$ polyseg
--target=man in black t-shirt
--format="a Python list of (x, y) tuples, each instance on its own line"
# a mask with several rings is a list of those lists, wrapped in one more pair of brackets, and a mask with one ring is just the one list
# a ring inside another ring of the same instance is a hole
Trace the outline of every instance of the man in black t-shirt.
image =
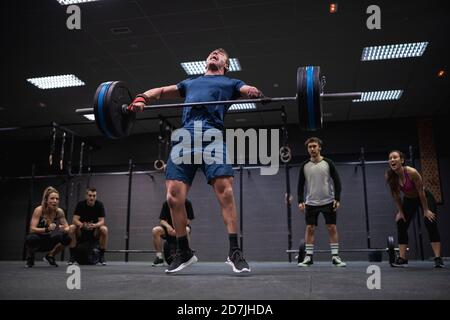
[[(80, 240), (81, 236), (91, 240), (99, 240), (100, 253), (99, 254), (99, 264), (106, 265), (106, 261), (104, 255), (107, 246), (108, 236), (108, 229), (105, 224), (105, 210), (102, 202), (97, 200), (97, 192), (95, 188), (91, 187), (86, 190), (86, 200), (78, 202), (73, 215), (73, 223), (76, 227), (76, 239)], [(74, 251), (71, 248), (70, 257), (68, 264), (72, 264), (76, 262)]]
[[(156, 252), (156, 256), (152, 266), (162, 266), (164, 262), (162, 251), (162, 239), (167, 240), (165, 241), (176, 243), (176, 233), (172, 221), (170, 209), (166, 200), (163, 204), (159, 218), (160, 220), (160, 225), (153, 228), (152, 232), (154, 247)], [(190, 221), (194, 219), (194, 214), (191, 202), (186, 199), (185, 204), (187, 215), (187, 221), (186, 232), (189, 237), (191, 230)]]

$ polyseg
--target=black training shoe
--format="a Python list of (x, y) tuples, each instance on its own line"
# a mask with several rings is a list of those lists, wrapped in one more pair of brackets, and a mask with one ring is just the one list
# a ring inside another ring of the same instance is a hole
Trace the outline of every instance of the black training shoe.
[(67, 265), (70, 265), (77, 264), (77, 263), (76, 259), (74, 255), (71, 255), (67, 263)]
[(390, 265), (393, 267), (407, 267), (408, 265), (408, 260), (404, 259), (405, 258), (398, 257), (395, 261), (395, 262)]
[(444, 268), (444, 265), (442, 257), (435, 257), (434, 260), (434, 265), (435, 263), (434, 267), (437, 268)]
[(56, 267), (58, 267), (58, 264), (56, 262), (54, 257), (47, 254), (47, 255), (42, 259), (50, 265)]
[(27, 256), (26, 263), (25, 267), (27, 268), (31, 268), (33, 267), (35, 262), (35, 258), (34, 254), (30, 254)]
[(104, 253), (100, 253), (98, 263), (97, 261), (97, 265), (101, 265), (103, 266), (107, 265), (106, 258), (105, 260)]
[(237, 249), (233, 251), (232, 255), (227, 257), (227, 259), (226, 263), (232, 266), (234, 272), (238, 273), (245, 272), (250, 272), (251, 270), (248, 264), (245, 260), (242, 251), (239, 249)]
[(164, 262), (164, 260), (162, 258), (158, 257), (156, 257), (152, 264), (152, 266), (163, 266)]
[(198, 261), (197, 257), (194, 255), (193, 251), (189, 249), (189, 250), (183, 252), (177, 251), (177, 252), (173, 260), (169, 266), (165, 271), (167, 273), (173, 273), (177, 272)]

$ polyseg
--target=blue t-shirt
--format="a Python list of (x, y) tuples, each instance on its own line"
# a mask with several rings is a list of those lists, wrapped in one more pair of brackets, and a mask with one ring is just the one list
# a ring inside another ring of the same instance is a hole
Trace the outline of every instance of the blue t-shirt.
[[(185, 103), (194, 102), (200, 102), (226, 100), (234, 100), (240, 97), (240, 88), (245, 84), (242, 80), (232, 79), (222, 75), (205, 75), (194, 78), (187, 79), (177, 84), (180, 95), (185, 98)], [(189, 130), (194, 130), (194, 121), (202, 121), (202, 131), (212, 128), (224, 130), (224, 117), (226, 112), (231, 105), (218, 104), (218, 105), (187, 107), (183, 107), (182, 126)]]

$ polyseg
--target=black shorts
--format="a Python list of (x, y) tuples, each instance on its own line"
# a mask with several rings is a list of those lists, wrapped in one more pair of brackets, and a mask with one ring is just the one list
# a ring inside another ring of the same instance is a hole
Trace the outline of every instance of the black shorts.
[(320, 212), (323, 214), (325, 221), (326, 224), (336, 224), (336, 213), (333, 209), (333, 202), (329, 203), (331, 204), (328, 204), (320, 206), (316, 206), (306, 205), (305, 208), (305, 220), (307, 225), (313, 225), (317, 226), (318, 224), (318, 217)]

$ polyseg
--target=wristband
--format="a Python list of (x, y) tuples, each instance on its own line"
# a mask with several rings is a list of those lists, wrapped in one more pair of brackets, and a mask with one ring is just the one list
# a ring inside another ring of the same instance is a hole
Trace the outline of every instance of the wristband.
[[(141, 102), (146, 102), (144, 103), (147, 105), (149, 105), (151, 102), (149, 97), (144, 94), (137, 94), (135, 100), (138, 98), (142, 98), (145, 100)], [(138, 101), (140, 102), (142, 101)]]

